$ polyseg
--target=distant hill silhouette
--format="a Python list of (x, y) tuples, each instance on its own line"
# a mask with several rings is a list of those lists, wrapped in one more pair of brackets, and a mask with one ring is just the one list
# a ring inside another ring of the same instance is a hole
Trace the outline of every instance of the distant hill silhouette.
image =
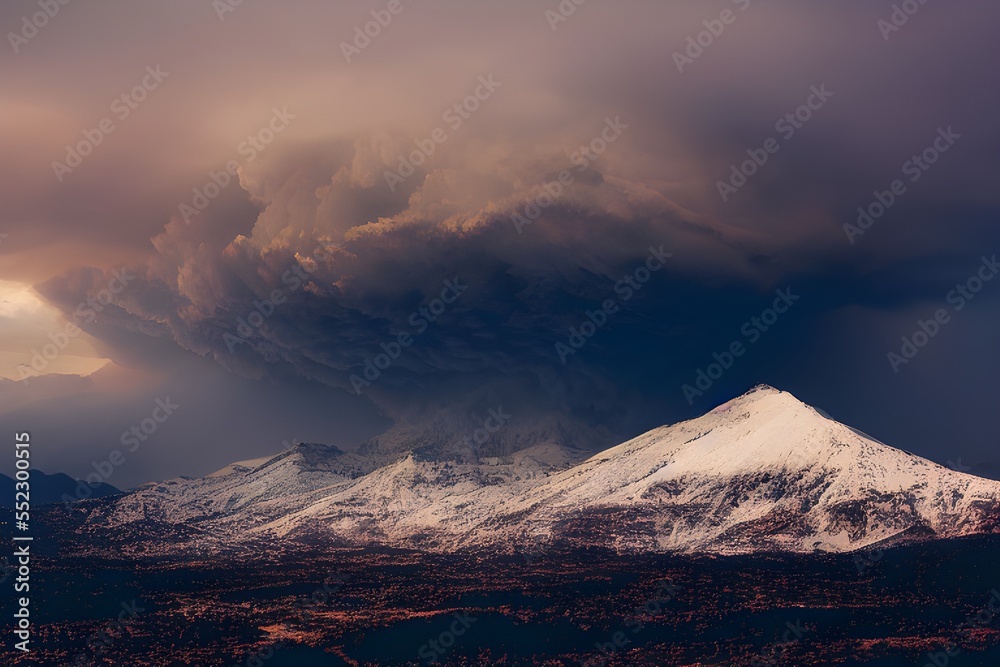
[[(64, 494), (76, 499), (77, 488), (82, 483), (62, 473), (48, 474), (38, 470), (32, 470), (30, 482), (30, 502), (32, 507), (50, 503), (65, 502)], [(0, 508), (13, 508), (15, 501), (15, 479), (0, 473)], [(105, 483), (99, 483), (96, 487), (91, 489), (90, 498), (95, 498), (109, 496), (121, 493), (116, 487)]]

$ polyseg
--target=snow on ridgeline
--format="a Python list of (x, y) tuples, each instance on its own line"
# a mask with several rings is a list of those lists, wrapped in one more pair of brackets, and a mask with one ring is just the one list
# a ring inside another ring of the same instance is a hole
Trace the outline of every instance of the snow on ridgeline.
[[(117, 498), (89, 503), (85, 530), (114, 538), (114, 530), (127, 526), (130, 538), (150, 533), (144, 552), (169, 552), (192, 548), (205, 533), (234, 546), (249, 541), (390, 546), (438, 551), (473, 549), (502, 552), (536, 547), (539, 541), (564, 546), (598, 546), (623, 551), (722, 553), (849, 551), (875, 544), (1000, 532), (1000, 483), (957, 472), (879, 442), (818, 412), (786, 392), (762, 385), (696, 419), (661, 427), (582, 460), (581, 452), (561, 444), (565, 429), (544, 427), (535, 446), (488, 456), (461, 456), (421, 439), (407, 453), (405, 429), (373, 442), (365, 456), (324, 445), (299, 445), (272, 458), (236, 463), (206, 478), (153, 484)], [(372, 457), (372, 447), (382, 444), (384, 456)]]

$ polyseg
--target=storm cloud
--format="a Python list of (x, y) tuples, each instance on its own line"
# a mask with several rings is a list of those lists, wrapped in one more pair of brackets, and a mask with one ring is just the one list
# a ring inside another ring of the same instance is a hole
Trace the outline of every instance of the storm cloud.
[[(996, 13), (987, 1), (922, 6), (892, 31), (892, 3), (585, 3), (558, 21), (559, 3), (410, 3), (348, 60), (343, 53), (382, 5), (300, 1), (276, 5), (247, 2), (220, 16), (205, 2), (71, 4), (4, 62), (3, 209), (0, 279), (26, 284), (82, 327), (95, 349), (117, 367), (194, 392), (202, 376), (257, 405), (277, 395), (291, 436), (298, 421), (342, 447), (393, 424), (432, 422), (444, 411), (466, 416), (500, 404), (528, 422), (556, 415), (600, 434), (579, 444), (606, 445), (659, 424), (694, 416), (762, 381), (780, 387), (887, 442), (939, 460), (989, 458), (1000, 426), (995, 417), (999, 280), (956, 309), (948, 295), (1000, 250), (998, 235)], [(129, 480), (209, 472), (217, 463), (275, 450), (273, 435), (253, 443), (250, 426), (235, 437), (213, 424), (212, 456), (148, 466)], [(5, 385), (4, 423), (67, 402), (52, 376)], [(942, 307), (951, 319), (904, 367), (893, 369), (886, 357)], [(116, 127), (61, 181), (52, 169), (107, 116)], [(107, 380), (84, 430), (122, 421), (120, 380)], [(213, 416), (205, 413), (172, 422), (171, 448), (196, 448)], [(140, 85), (147, 66), (160, 66), (170, 75), (122, 118), (113, 102)], [(135, 276), (92, 321), (74, 313), (105, 289), (115, 270)], [(92, 458), (111, 445), (101, 436), (59, 446)], [(33, 6), (6, 4), (0, 20), (14, 31)], [(22, 335), (3, 349), (30, 358), (32, 348)], [(790, 307), (772, 314), (779, 292), (796, 296)], [(321, 424), (345, 425), (344, 437), (328, 438)], [(249, 426), (274, 417), (247, 408)], [(313, 392), (324, 401), (285, 400)]]

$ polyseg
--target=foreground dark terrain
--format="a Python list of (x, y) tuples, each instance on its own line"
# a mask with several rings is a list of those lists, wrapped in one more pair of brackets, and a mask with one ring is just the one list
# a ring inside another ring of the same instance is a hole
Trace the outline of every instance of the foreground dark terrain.
[[(37, 557), (32, 575), (35, 641), (31, 655), (15, 654), (5, 641), (4, 665), (249, 666), (419, 665), (434, 662), (446, 665), (845, 665), (875, 667), (930, 664), (975, 666), (1000, 664), (1000, 621), (989, 609), (1000, 610), (1000, 537), (941, 542), (852, 555), (712, 558), (619, 557), (604, 553), (557, 553), (544, 548), (520, 558), (434, 557), (409, 553), (286, 553), (186, 562), (113, 562), (63, 551), (61, 558)], [(4, 595), (3, 615), (12, 617), (11, 595)], [(950, 657), (943, 650), (955, 640), (962, 652)]]

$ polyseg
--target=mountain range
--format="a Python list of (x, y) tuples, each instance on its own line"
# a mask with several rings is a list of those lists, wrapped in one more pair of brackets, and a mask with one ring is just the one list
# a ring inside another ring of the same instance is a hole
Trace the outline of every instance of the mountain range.
[[(89, 497), (99, 498), (122, 493), (112, 485), (102, 482), (98, 482), (92, 485), (74, 479), (63, 473), (49, 474), (37, 469), (33, 469), (30, 474), (30, 503), (35, 506), (51, 503), (66, 502), (84, 496), (78, 493), (78, 489), (87, 489)], [(0, 508), (13, 508), (15, 501), (16, 479), (0, 473)]]
[(517, 450), (490, 456), (457, 456), (425, 439), (408, 449), (402, 436), (393, 437), (389, 451), (368, 447), (350, 453), (328, 445), (302, 443), (271, 457), (235, 463), (202, 479), (181, 478), (147, 485), (122, 495), (88, 500), (66, 508), (83, 535), (101, 538), (120, 552), (139, 554), (210, 554), (222, 549), (296, 546), (385, 547), (439, 552), (478, 551), (493, 553), (531, 552), (549, 548), (602, 548), (622, 553), (651, 552), (734, 554), (769, 552), (847, 552), (867, 547), (1000, 532), (1000, 483), (956, 471), (882, 443), (815, 410), (788, 393), (763, 385), (694, 419), (658, 428), (595, 455), (563, 445), (556, 434)]

